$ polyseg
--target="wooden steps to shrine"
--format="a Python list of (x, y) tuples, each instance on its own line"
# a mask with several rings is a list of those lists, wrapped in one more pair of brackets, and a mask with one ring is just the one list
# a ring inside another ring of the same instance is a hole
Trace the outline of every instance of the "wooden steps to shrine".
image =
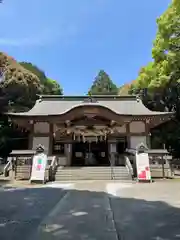
[(58, 167), (56, 173), (55, 177), (55, 181), (67, 181), (86, 180), (132, 180), (127, 168), (124, 166), (119, 166), (109, 167), (111, 166), (103, 167), (98, 166), (96, 167)]

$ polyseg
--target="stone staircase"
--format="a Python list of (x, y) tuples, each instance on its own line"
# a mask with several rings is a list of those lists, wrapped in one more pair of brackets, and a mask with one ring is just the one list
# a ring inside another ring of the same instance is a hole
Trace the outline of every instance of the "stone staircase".
[(124, 166), (116, 166), (112, 168), (110, 166), (104, 167), (96, 166), (98, 167), (58, 167), (55, 176), (55, 181), (67, 181), (86, 180), (113, 180), (111, 179), (118, 180), (132, 180), (131, 176), (129, 174), (128, 169)]

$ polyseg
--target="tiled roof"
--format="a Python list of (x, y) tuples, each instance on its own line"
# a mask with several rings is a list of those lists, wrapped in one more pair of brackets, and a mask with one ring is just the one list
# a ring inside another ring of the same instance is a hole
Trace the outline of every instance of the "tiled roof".
[(171, 114), (173, 113), (152, 111), (145, 107), (141, 100), (137, 100), (136, 96), (90, 96), (79, 96), (75, 97), (69, 96), (40, 96), (40, 99), (36, 101), (36, 103), (30, 111), (22, 113), (9, 113), (9, 115), (24, 116), (51, 116), (64, 114), (74, 108), (82, 106), (100, 106), (109, 109), (117, 114), (122, 115), (138, 115), (136, 116), (143, 115), (145, 116), (150, 115), (160, 115)]

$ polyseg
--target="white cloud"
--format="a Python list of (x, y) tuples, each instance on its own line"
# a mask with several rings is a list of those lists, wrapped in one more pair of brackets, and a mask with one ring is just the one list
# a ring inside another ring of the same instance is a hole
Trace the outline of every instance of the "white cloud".
[[(18, 4), (14, 4), (14, 0), (8, 1), (0, 9), (0, 22), (2, 21), (4, 23), (1, 27), (0, 38), (0, 46), (21, 47), (28, 47), (45, 46), (53, 43), (58, 41), (60, 43), (68, 43), (74, 39), (81, 31), (82, 35), (85, 29), (86, 30), (91, 22), (91, 19), (95, 17), (105, 9), (105, 5), (110, 1), (108, 0), (92, 0), (91, 4), (88, 0), (87, 0), (82, 4), (74, 4), (70, 12), (71, 13), (64, 14), (65, 10), (61, 15), (59, 12), (57, 14), (57, 9), (61, 9), (60, 6), (62, 5), (62, 11), (67, 8), (67, 4), (60, 4), (58, 0), (56, 0), (56, 4), (50, 6), (50, 18), (47, 18), (47, 7), (49, 10), (49, 5), (42, 5), (42, 14), (39, 14), (40, 3), (44, 1), (47, 3), (49, 0), (33, 0), (39, 2), (34, 11), (34, 6), (30, 0), (28, 7), (26, 5), (23, 0), (19, 0)], [(32, 17), (26, 17), (31, 12)], [(55, 11), (54, 15), (51, 14)]]
[(56, 29), (46, 28), (46, 30), (42, 31), (38, 34), (31, 34), (30, 36), (24, 37), (0, 37), (0, 45), (2, 46), (19, 47), (23, 47), (40, 46), (44, 46), (50, 44), (51, 44), (56, 41), (60, 41), (61, 42), (77, 34), (78, 30), (76, 26), (70, 25), (72, 26), (65, 27), (62, 29)]
[(20, 46), (29, 46), (38, 45), (42, 45), (42, 41), (40, 41), (40, 39), (24, 38), (13, 38), (15, 39), (11, 38), (0, 38), (0, 45), (7, 46), (19, 47)]

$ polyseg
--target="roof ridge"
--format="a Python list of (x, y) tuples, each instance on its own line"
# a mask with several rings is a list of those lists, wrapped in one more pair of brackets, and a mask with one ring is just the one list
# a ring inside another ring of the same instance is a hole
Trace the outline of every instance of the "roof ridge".
[(119, 96), (117, 95), (90, 95), (92, 96), (84, 95), (76, 95), (78, 96), (74, 95), (75, 96), (71, 95), (38, 95), (39, 99), (44, 100), (48, 99), (52, 100), (53, 99), (74, 100), (80, 100), (92, 98), (92, 99), (95, 98), (100, 100), (101, 99), (113, 100), (117, 99), (122, 100), (136, 100), (137, 98), (137, 96), (135, 95)]

